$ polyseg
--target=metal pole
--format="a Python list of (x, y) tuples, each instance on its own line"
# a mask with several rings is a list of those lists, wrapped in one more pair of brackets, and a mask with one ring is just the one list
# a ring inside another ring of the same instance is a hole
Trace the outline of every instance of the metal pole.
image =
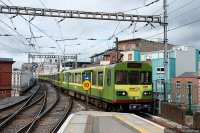
[(76, 53), (76, 59), (75, 66), (76, 70), (78, 65), (77, 64), (77, 55)]
[(116, 37), (116, 64), (118, 60), (118, 55), (119, 57), (118, 52), (118, 37)]
[(65, 44), (64, 46), (64, 70), (66, 66), (65, 65), (66, 65), (65, 62)]
[(86, 91), (86, 111), (88, 111), (88, 91)]
[(168, 82), (168, 66), (167, 51), (167, 40), (168, 42), (167, 35), (167, 25), (168, 27), (167, 19), (168, 15), (167, 17), (167, 0), (164, 0), (164, 7), (163, 5), (164, 13), (164, 48), (165, 46), (164, 51), (164, 78), (165, 76), (164, 85), (164, 101), (167, 101), (167, 96), (168, 86), (167, 88)]
[(188, 86), (189, 88), (188, 100), (189, 104), (189, 115), (191, 116), (192, 115), (191, 104), (191, 85)]
[(30, 53), (28, 53), (28, 63), (30, 63)]

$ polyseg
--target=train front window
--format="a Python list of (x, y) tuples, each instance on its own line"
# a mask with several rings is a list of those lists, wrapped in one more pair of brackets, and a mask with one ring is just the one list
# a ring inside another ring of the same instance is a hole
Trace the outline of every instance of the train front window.
[(139, 84), (139, 76), (140, 78), (139, 73), (138, 71), (131, 71), (130, 74), (129, 78), (130, 76), (129, 80), (130, 78), (130, 84)]
[(140, 75), (141, 83), (142, 84), (151, 84), (151, 72), (146, 71), (142, 71)]
[(126, 71), (121, 71), (119, 70), (115, 72), (115, 83), (118, 84), (128, 84), (128, 72)]

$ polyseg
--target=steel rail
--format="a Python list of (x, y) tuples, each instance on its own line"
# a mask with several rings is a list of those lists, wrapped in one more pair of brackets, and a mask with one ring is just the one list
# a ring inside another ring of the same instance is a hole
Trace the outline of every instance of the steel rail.
[(52, 106), (50, 106), (42, 113), (34, 119), (26, 132), (26, 133), (30, 133), (31, 131), (34, 127), (37, 121), (38, 121), (45, 115), (50, 111), (52, 110), (55, 105), (56, 105), (59, 100), (60, 96), (57, 90), (56, 91), (56, 99), (53, 104), (50, 105)]
[(32, 123), (43, 111), (45, 107), (46, 103), (47, 93), (47, 89), (44, 94), (43, 103), (41, 107), (38, 111), (37, 113), (31, 122), (30, 122), (22, 128), (15, 133), (18, 133), (26, 132), (26, 130), (30, 127)]
[(12, 120), (12, 118), (18, 114), (18, 112), (19, 114), (22, 109), (23, 111), (23, 109), (31, 100), (36, 94), (40, 88), (40, 86), (36, 91), (36, 92), (32, 94), (30, 98), (26, 101), (24, 105), (14, 113), (4, 121), (1, 123), (0, 124), (0, 128), (1, 128), (7, 123), (11, 120)]
[(56, 125), (50, 132), (52, 133), (56, 133), (59, 129), (64, 121), (68, 116), (69, 115), (72, 108), (73, 102), (73, 100), (70, 96), (70, 99), (69, 106), (65, 112), (62, 117)]

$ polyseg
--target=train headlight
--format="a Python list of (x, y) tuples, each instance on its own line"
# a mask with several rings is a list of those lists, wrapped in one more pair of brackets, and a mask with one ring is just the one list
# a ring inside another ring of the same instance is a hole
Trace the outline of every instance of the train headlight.
[(126, 96), (127, 94), (127, 92), (125, 91), (117, 91), (116, 94), (118, 96)]
[(124, 92), (122, 92), (122, 95), (125, 96), (127, 94)]
[(142, 93), (146, 96), (147, 95), (151, 95), (152, 94), (151, 91), (145, 91)]

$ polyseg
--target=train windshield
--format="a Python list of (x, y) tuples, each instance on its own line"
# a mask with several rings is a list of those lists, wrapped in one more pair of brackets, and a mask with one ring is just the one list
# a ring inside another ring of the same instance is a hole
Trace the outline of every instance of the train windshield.
[(119, 70), (115, 72), (115, 83), (118, 84), (128, 84), (128, 71), (121, 71)]
[(151, 77), (152, 75), (150, 71), (132, 71), (128, 72), (128, 71), (117, 70), (115, 73), (115, 83), (118, 84), (124, 84), (137, 85), (141, 84), (142, 85), (147, 85), (151, 84)]
[(139, 72), (137, 71), (131, 71), (130, 74), (129, 78), (130, 76), (129, 81), (130, 79), (130, 84), (139, 84), (140, 78), (139, 80), (140, 75), (139, 77)]
[(151, 72), (147, 71), (142, 71), (141, 70), (140, 75), (141, 84), (151, 84)]

